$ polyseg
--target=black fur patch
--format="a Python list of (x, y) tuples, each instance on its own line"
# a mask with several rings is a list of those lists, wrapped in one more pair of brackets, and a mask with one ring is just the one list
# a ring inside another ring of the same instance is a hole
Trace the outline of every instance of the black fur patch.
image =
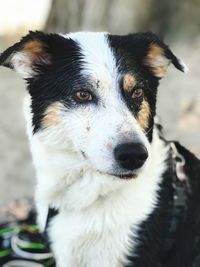
[[(158, 78), (154, 77), (149, 69), (143, 64), (143, 59), (146, 54), (148, 50), (148, 45), (151, 41), (147, 38), (148, 34), (132, 34), (124, 36), (112, 35), (108, 35), (108, 39), (111, 47), (116, 58), (118, 69), (123, 77), (126, 73), (132, 73), (138, 82), (138, 84), (142, 84), (142, 88), (144, 89), (144, 97), (149, 104), (151, 112), (151, 115), (149, 119), (149, 128), (145, 130), (148, 132), (148, 137), (151, 142), (152, 138), (152, 134), (153, 118), (155, 114), (156, 110), (156, 101), (157, 89), (159, 82)], [(139, 100), (137, 103), (133, 103), (130, 92), (124, 93), (121, 87), (123, 97), (127, 104), (135, 116), (140, 109), (140, 105)]]
[[(149, 141), (153, 140), (152, 139), (152, 134), (153, 118), (156, 112), (156, 103), (157, 89), (159, 82), (159, 78), (155, 77), (152, 72), (151, 68), (144, 64), (144, 60), (148, 53), (150, 48), (150, 45), (155, 44), (163, 50), (165, 56), (169, 61), (173, 63), (175, 67), (182, 71), (183, 71), (183, 67), (178, 60), (167, 46), (153, 33), (148, 32), (146, 33), (141, 33), (131, 34), (123, 36), (115, 35), (108, 35), (108, 40), (110, 45), (116, 58), (117, 62), (118, 69), (122, 76), (127, 73), (131, 73), (136, 79), (139, 83), (143, 84), (144, 94), (145, 100), (149, 103), (151, 114), (149, 118), (149, 126), (146, 130)], [(122, 89), (122, 94), (127, 104), (134, 114), (137, 115), (137, 113), (140, 109), (140, 102), (134, 103), (130, 96), (130, 93), (124, 93)]]

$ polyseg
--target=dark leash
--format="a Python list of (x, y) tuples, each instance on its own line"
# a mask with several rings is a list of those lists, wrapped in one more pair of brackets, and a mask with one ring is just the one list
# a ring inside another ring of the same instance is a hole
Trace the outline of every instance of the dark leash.
[(175, 242), (175, 238), (178, 227), (179, 228), (180, 224), (184, 219), (185, 214), (187, 214), (188, 204), (187, 205), (188, 197), (191, 192), (189, 182), (189, 178), (186, 173), (185, 168), (186, 161), (182, 154), (179, 152), (174, 142), (170, 142), (171, 154), (172, 167), (173, 169), (172, 176), (173, 198), (173, 203), (172, 207), (171, 220), (169, 228), (169, 238), (170, 236), (173, 241), (170, 242)]
[(175, 266), (180, 267), (200, 267), (200, 160), (177, 142), (169, 142), (170, 148), (172, 167), (173, 171), (172, 174), (173, 202), (171, 214), (171, 218), (168, 232), (168, 236), (165, 243), (165, 258), (162, 266), (167, 267)]

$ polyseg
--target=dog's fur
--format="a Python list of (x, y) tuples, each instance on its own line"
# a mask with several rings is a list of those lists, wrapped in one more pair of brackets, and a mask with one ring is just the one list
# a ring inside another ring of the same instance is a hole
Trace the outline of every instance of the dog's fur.
[[(161, 137), (155, 123), (157, 87), (160, 79), (165, 75), (168, 65), (171, 63), (181, 71), (186, 71), (186, 66), (176, 58), (169, 48), (152, 33), (142, 33), (119, 36), (106, 33), (75, 33), (64, 35), (30, 32), (27, 36), (0, 55), (0, 64), (14, 69), (26, 80), (29, 94), (25, 104), (25, 113), (28, 125), (27, 129), (35, 168), (37, 176), (36, 201), (38, 213), (38, 221), (41, 231), (44, 231), (49, 207), (58, 209), (58, 214), (51, 221), (48, 231), (58, 267), (112, 267), (135, 266), (155, 267), (162, 257), (164, 242), (169, 224), (171, 202), (173, 198), (169, 147)], [(115, 148), (122, 143), (141, 144), (147, 149), (148, 157), (141, 167), (128, 169), (121, 167), (115, 156)], [(86, 101), (79, 101), (76, 96), (81, 90), (93, 96)], [(138, 90), (144, 93), (137, 97)]]

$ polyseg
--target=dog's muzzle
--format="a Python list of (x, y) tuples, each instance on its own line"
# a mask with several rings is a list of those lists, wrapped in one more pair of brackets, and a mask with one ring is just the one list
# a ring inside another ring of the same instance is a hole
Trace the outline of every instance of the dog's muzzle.
[(127, 171), (133, 171), (138, 169), (142, 167), (148, 157), (148, 153), (146, 148), (143, 144), (139, 143), (124, 143), (117, 145), (115, 149), (114, 150), (114, 155), (115, 159), (120, 167)]

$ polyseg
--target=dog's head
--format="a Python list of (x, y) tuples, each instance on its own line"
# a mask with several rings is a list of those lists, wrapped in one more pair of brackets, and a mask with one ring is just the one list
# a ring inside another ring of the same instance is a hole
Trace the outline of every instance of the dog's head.
[(0, 64), (16, 70), (27, 82), (28, 91), (31, 97), (31, 104), (33, 135), (41, 135), (47, 144), (60, 147), (75, 152), (77, 156), (95, 169), (101, 172), (121, 177), (127, 177), (136, 175), (142, 169), (151, 153), (151, 145), (158, 82), (165, 74), (168, 66), (171, 62), (178, 70), (185, 71), (185, 67), (175, 56), (167, 46), (152, 33), (140, 33), (123, 36), (113, 35), (106, 33), (75, 33), (66, 35), (50, 34), (45, 34), (41, 32), (31, 32), (18, 43), (7, 49), (0, 57)]

